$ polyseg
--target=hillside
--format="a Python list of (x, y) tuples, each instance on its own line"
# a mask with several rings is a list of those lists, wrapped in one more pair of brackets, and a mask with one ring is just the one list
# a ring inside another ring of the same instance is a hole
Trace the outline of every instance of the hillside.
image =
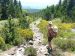
[(26, 9), (28, 12), (29, 13), (39, 12), (41, 10), (39, 9)]

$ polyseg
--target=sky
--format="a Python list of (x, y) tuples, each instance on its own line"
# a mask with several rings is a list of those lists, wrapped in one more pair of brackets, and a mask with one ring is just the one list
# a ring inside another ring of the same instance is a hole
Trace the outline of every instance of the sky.
[(20, 0), (22, 5), (22, 8), (26, 8), (37, 9), (42, 9), (48, 7), (46, 6), (50, 6), (54, 4), (54, 5), (58, 3), (60, 1), (58, 0)]

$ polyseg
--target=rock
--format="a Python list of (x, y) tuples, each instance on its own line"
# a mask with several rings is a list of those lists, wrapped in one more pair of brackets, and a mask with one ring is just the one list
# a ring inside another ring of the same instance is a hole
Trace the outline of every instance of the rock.
[(33, 45), (33, 41), (31, 39), (29, 42), (30, 45)]

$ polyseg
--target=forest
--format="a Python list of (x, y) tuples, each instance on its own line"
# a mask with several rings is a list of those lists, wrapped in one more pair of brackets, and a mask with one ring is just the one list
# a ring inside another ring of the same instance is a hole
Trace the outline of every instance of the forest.
[(55, 18), (61, 18), (62, 22), (74, 22), (75, 21), (74, 17), (75, 19), (75, 0), (63, 0), (65, 1), (60, 0), (58, 4), (56, 5), (47, 6), (47, 8), (42, 10), (41, 11), (37, 13), (32, 13), (37, 16), (37, 15), (40, 16), (41, 16), (47, 20), (51, 20)]

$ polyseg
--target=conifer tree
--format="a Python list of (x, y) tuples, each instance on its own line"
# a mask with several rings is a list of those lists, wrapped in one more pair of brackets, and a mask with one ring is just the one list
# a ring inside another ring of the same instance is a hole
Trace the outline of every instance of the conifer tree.
[(1, 18), (4, 19), (8, 18), (8, 12), (7, 14), (8, 5), (8, 1), (10, 0), (1, 0), (1, 15), (2, 13)]
[(14, 18), (19, 17), (19, 13), (21, 16), (22, 12), (22, 9), (20, 0), (19, 2), (16, 0), (0, 0), (0, 18), (3, 20), (8, 19), (9, 15), (10, 15)]

